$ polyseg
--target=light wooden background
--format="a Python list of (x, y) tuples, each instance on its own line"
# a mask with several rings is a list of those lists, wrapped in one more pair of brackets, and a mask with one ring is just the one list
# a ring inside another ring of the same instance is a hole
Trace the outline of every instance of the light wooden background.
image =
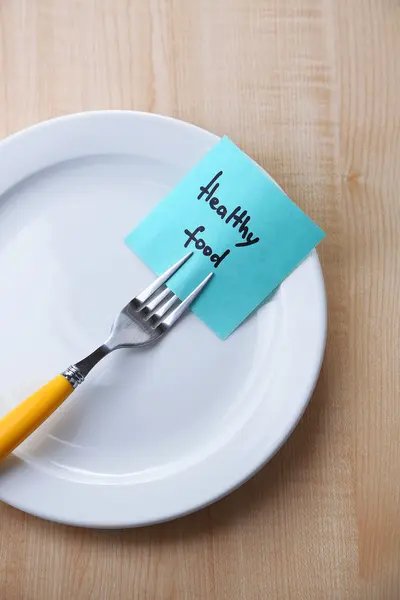
[(51, 116), (89, 109), (120, 108), (159, 112), (188, 120), (220, 134), (228, 134), (269, 171), (300, 206), (316, 219), (329, 235), (320, 250), (327, 286), (329, 305), (329, 332), (326, 358), (317, 391), (302, 422), (278, 456), (239, 491), (210, 508), (179, 521), (147, 529), (118, 532), (100, 532), (70, 528), (32, 518), (4, 505), (0, 507), (0, 600), (258, 600), (395, 600), (400, 598), (400, 353), (399, 330), (400, 298), (400, 0), (0, 0), (0, 137)]

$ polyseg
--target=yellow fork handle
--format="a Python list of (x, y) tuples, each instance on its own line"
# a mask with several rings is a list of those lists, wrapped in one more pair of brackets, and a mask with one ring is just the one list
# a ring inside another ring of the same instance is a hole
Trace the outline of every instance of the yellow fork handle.
[(66, 399), (74, 390), (73, 386), (63, 375), (59, 375), (38, 390), (6, 415), (0, 421), (0, 460), (4, 458), (10, 453), (41, 425)]

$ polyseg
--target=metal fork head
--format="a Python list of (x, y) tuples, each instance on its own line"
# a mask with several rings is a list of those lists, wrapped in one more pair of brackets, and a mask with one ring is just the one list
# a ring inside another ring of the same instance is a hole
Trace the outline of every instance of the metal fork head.
[(105, 343), (106, 348), (110, 351), (120, 348), (145, 346), (155, 342), (171, 328), (188, 309), (212, 277), (212, 272), (200, 283), (186, 299), (182, 301), (164, 285), (193, 254), (189, 253), (171, 267), (128, 303), (118, 315), (113, 325), (110, 336)]

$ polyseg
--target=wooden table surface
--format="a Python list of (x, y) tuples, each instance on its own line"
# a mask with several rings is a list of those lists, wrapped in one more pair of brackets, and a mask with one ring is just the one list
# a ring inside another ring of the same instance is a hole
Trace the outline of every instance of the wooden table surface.
[(245, 486), (219, 503), (182, 520), (141, 530), (103, 532), (59, 526), (0, 505), (0, 600), (181, 600), (315, 600), (395, 600), (400, 598), (400, 400), (399, 396), (400, 230), (400, 198), (398, 188), (400, 149), (400, 0), (1, 0), (0, 5), (0, 133), (1, 137), (45, 118), (83, 110), (117, 108), (159, 112), (196, 123), (218, 134), (228, 134), (276, 178), (292, 198), (328, 232), (320, 250), (328, 293), (329, 325), (327, 352), (319, 384), (303, 420), (279, 454)]

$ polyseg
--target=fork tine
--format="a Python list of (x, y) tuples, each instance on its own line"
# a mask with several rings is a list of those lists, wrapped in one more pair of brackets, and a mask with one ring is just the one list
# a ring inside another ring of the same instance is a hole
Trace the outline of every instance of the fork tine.
[(138, 295), (133, 299), (140, 303), (146, 302), (150, 296), (168, 280), (189, 258), (194, 252), (190, 252), (168, 269), (160, 276), (154, 281), (144, 290)]
[(210, 273), (193, 291), (184, 301), (163, 320), (160, 324), (161, 325), (168, 328), (172, 326), (183, 314), (189, 307), (195, 299), (196, 299), (212, 277), (213, 273)]
[(139, 312), (146, 312), (148, 313), (154, 310), (161, 303), (162, 303), (167, 296), (173, 292), (167, 288), (165, 288), (165, 289), (156, 294), (155, 297), (146, 303), (142, 303), (142, 305), (138, 308)]
[(152, 317), (158, 321), (169, 311), (178, 300), (178, 296), (174, 295), (172, 297), (153, 313)]

